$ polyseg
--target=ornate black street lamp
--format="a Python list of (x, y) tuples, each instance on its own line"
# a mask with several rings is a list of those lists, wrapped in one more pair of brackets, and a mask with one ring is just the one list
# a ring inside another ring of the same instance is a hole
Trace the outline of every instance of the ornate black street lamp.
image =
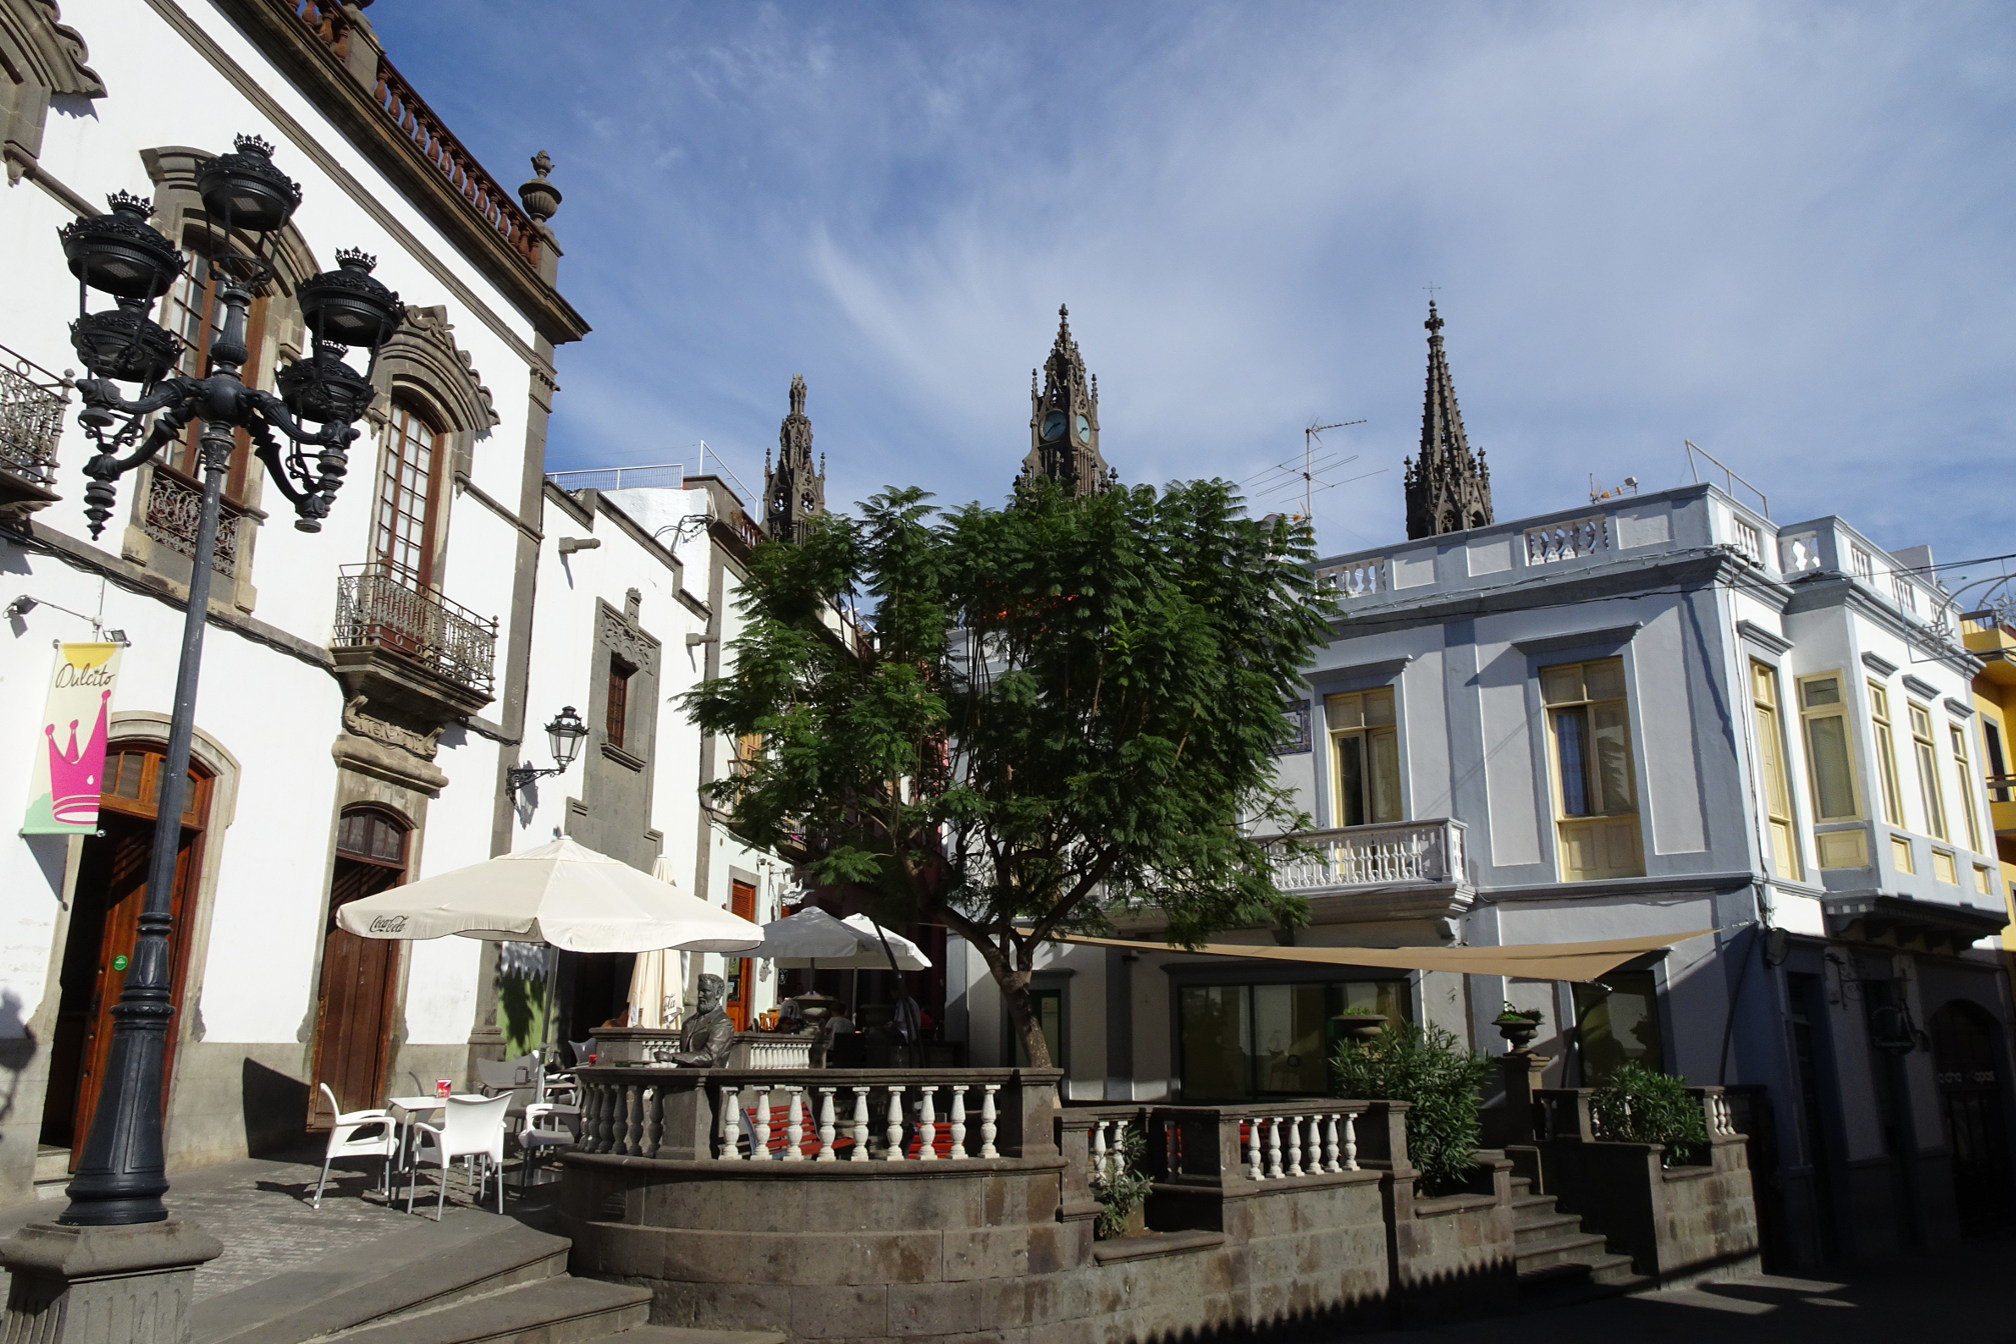
[[(95, 539), (113, 514), (115, 480), (151, 459), (196, 421), (202, 492), (173, 708), (138, 936), (120, 997), (101, 1096), (59, 1222), (74, 1225), (144, 1224), (166, 1219), (162, 1127), (163, 1073), (171, 1004), (170, 914), (222, 489), (237, 430), (245, 429), (275, 484), (296, 509), (298, 530), (317, 532), (347, 471), (347, 450), (372, 399), (372, 384), (340, 358), (344, 347), (365, 348), (373, 359), (404, 317), (397, 296), (370, 275), (372, 257), (339, 251), (340, 269), (313, 276), (297, 287), (311, 353), (278, 372), (279, 396), (244, 384), (246, 314), (255, 288), (271, 280), (270, 248), (300, 201), (300, 188), (271, 162), (272, 147), (256, 137), (238, 137), (234, 152), (206, 160), (198, 170), (198, 190), (216, 238), (210, 259), (225, 317), (209, 348), (210, 371), (200, 379), (173, 373), (181, 342), (149, 315), (188, 263), (178, 249), (149, 223), (150, 202), (122, 193), (109, 197), (110, 213), (72, 222), (60, 232), (70, 271), (80, 280), (80, 317), (71, 325), (73, 349), (93, 376), (77, 384), (84, 404), (79, 419), (98, 451), (86, 465), (85, 512)], [(113, 296), (113, 309), (85, 311), (93, 288)], [(137, 397), (124, 398), (119, 383), (139, 384)]]
[(511, 767), (508, 774), (508, 791), (513, 797), (539, 778), (557, 775), (565, 772), (577, 757), (589, 729), (569, 704), (545, 726), (555, 763), (554, 767), (549, 769), (523, 765)]

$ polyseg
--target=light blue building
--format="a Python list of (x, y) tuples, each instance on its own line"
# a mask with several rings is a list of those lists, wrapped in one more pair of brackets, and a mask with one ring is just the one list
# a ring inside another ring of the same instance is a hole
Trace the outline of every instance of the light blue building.
[[(1543, 1010), (1549, 1086), (1589, 1086), (1620, 1059), (1640, 1059), (1699, 1084), (1751, 1085), (1753, 1153), (1769, 1237), (1802, 1261), (1941, 1239), (1998, 1199), (2008, 1186), (2008, 995), (1995, 940), (2006, 919), (1969, 686), (1978, 662), (1959, 645), (1958, 616), (1923, 552), (1892, 555), (1836, 517), (1781, 525), (1714, 484), (1611, 498), (1555, 514), (1493, 523), (1483, 463), (1468, 453), (1434, 318), (1423, 453), (1409, 472), (1411, 542), (1322, 560), (1318, 572), (1343, 599), (1334, 637), (1315, 659), (1280, 774), (1321, 829), (1306, 837), (1321, 853), (1283, 872), (1313, 909), (1298, 944), (1340, 947), (1559, 943), (1713, 929), (1588, 985), (1076, 948), (1048, 961), (1035, 983), (1073, 1099), (1224, 1101), (1325, 1091), (1332, 1014), (1371, 1006), (1449, 1027), (1489, 1054), (1505, 1049), (1490, 1023), (1504, 1003)], [(965, 1004), (976, 1061), (1009, 1046), (977, 964)], [(1249, 929), (1224, 940), (1272, 943), (1288, 934)]]

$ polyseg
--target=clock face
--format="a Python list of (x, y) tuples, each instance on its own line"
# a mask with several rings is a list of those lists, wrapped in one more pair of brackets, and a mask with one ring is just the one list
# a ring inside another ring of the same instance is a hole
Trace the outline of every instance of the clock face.
[(1091, 426), (1088, 418), (1081, 414), (1076, 417), (1076, 431), (1078, 439), (1082, 442), (1089, 442), (1091, 435)]
[(1041, 433), (1043, 441), (1048, 442), (1060, 439), (1064, 436), (1066, 417), (1062, 411), (1052, 411), (1043, 419)]

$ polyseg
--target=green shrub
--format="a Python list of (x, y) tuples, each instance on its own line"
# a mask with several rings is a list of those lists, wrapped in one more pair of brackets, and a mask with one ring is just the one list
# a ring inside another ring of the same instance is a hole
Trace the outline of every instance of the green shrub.
[(1635, 1062), (1623, 1062), (1605, 1076), (1591, 1098), (1591, 1110), (1600, 1138), (1613, 1141), (1664, 1144), (1666, 1166), (1702, 1160), (1709, 1139), (1701, 1102), (1687, 1092), (1684, 1081)]
[(1411, 1164), (1422, 1173), (1424, 1191), (1433, 1195), (1459, 1188), (1472, 1170), (1480, 1133), (1481, 1089), (1490, 1068), (1485, 1058), (1463, 1047), (1458, 1038), (1443, 1028), (1406, 1025), (1390, 1029), (1368, 1042), (1345, 1041), (1331, 1060), (1337, 1095), (1350, 1099), (1407, 1101), (1410, 1105), (1404, 1124)]
[(1145, 1168), (1146, 1137), (1136, 1128), (1128, 1126), (1118, 1144), (1119, 1168), (1108, 1176), (1094, 1178), (1091, 1183), (1094, 1197), (1101, 1207), (1095, 1219), (1095, 1236), (1099, 1239), (1110, 1239), (1124, 1234), (1134, 1211), (1150, 1191), (1154, 1180)]

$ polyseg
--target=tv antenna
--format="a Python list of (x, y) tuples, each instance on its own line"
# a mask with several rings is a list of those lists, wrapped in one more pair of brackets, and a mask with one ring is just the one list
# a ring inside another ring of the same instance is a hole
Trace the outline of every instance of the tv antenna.
[(1257, 499), (1285, 494), (1299, 485), (1303, 496), (1301, 516), (1304, 520), (1313, 520), (1313, 496), (1320, 491), (1376, 473), (1366, 473), (1343, 480), (1325, 480), (1325, 473), (1333, 472), (1358, 460), (1358, 456), (1324, 449), (1320, 435), (1326, 431), (1368, 423), (1364, 418), (1351, 421), (1321, 425), (1313, 420), (1304, 430), (1304, 452), (1299, 462), (1290, 460), (1275, 464), (1252, 477), (1245, 484)]

